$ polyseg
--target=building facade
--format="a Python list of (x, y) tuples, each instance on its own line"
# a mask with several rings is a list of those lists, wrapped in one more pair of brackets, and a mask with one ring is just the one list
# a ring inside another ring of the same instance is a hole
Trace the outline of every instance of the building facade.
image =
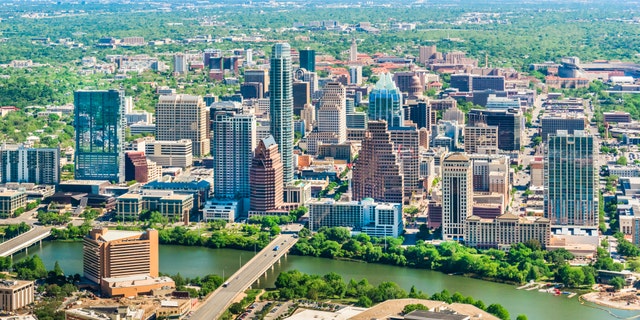
[(474, 154), (474, 153), (491, 154), (497, 154), (498, 150), (498, 126), (488, 126), (484, 124), (480, 124), (477, 126), (465, 126), (464, 131), (464, 149), (465, 153)]
[(256, 147), (256, 117), (252, 114), (242, 114), (240, 110), (212, 110), (212, 145), (211, 149), (214, 163), (214, 187), (215, 197), (225, 199), (244, 198), (248, 199), (250, 195), (250, 169), (254, 151)]
[(145, 275), (152, 277), (158, 277), (159, 273), (158, 234), (157, 230), (149, 229), (143, 232), (110, 230), (106, 228), (92, 230), (83, 240), (83, 263), (84, 277), (91, 281), (102, 285), (105, 278), (112, 278)]
[(50, 184), (54, 185), (60, 183), (60, 152), (59, 148), (28, 148), (23, 145), (2, 145), (0, 148), (0, 183), (15, 182), (23, 182), (39, 184)]
[(75, 91), (74, 96), (75, 117), (74, 122), (76, 135), (75, 166), (75, 179), (82, 180), (105, 180), (119, 182), (124, 182), (124, 151), (123, 144), (125, 140), (125, 106), (124, 91), (118, 90), (100, 90), (96, 91)]
[(315, 231), (323, 227), (345, 227), (349, 228), (354, 232), (362, 232), (375, 237), (391, 236), (396, 237), (400, 235), (403, 229), (402, 212), (402, 204), (379, 203), (370, 198), (359, 201), (353, 201), (343, 202), (330, 199), (312, 200), (307, 203), (309, 210), (309, 226), (310, 230)]
[(259, 141), (255, 151), (250, 170), (250, 211), (264, 212), (277, 210), (283, 205), (283, 184), (282, 179), (283, 171), (283, 167), (278, 150), (278, 146), (272, 136)]
[(508, 249), (513, 244), (525, 242), (533, 240), (538, 241), (544, 249), (550, 242), (550, 222), (547, 218), (539, 217), (518, 217), (510, 213), (506, 213), (494, 219), (483, 219), (475, 215), (467, 218), (465, 223), (464, 234), (465, 245), (472, 247), (487, 249), (489, 248)]
[(389, 127), (399, 127), (403, 125), (404, 118), (401, 106), (402, 106), (402, 94), (396, 86), (392, 79), (391, 75), (383, 73), (369, 96), (369, 101), (368, 116), (369, 120), (383, 120), (387, 121)]
[(443, 160), (441, 172), (442, 178), (442, 231), (444, 240), (464, 240), (464, 228), (467, 217), (472, 216), (473, 198), (472, 167), (470, 159), (465, 154), (459, 153), (452, 153)]
[(12, 312), (27, 306), (34, 302), (35, 286), (33, 281), (11, 280), (0, 280), (0, 306), (4, 312)]
[(346, 139), (346, 91), (344, 86), (338, 82), (331, 82), (326, 84), (322, 91), (322, 96), (319, 103), (319, 108), (317, 112), (317, 120), (318, 132), (327, 132), (334, 133), (337, 137), (338, 143), (343, 143)]
[(473, 109), (468, 112), (469, 121), (468, 126), (477, 126), (482, 123), (491, 126), (497, 126), (498, 130), (498, 148), (501, 150), (511, 151), (520, 150), (521, 144), (521, 133), (524, 128), (523, 118), (521, 113), (517, 110), (489, 110)]
[(597, 235), (599, 222), (598, 205), (597, 168), (594, 167), (594, 138), (585, 132), (577, 130), (572, 134), (560, 129), (556, 134), (549, 135), (545, 150), (544, 169), (545, 176), (544, 185), (544, 209), (545, 217), (551, 221), (552, 232), (559, 234), (586, 235)]
[(177, 167), (184, 168), (191, 167), (193, 163), (192, 141), (187, 139), (184, 139), (176, 141), (150, 141), (145, 143), (145, 154), (148, 159), (163, 167)]
[(311, 72), (315, 72), (315, 58), (316, 54), (315, 50), (309, 49), (303, 49), (299, 51), (300, 68), (303, 68)]
[(405, 193), (403, 176), (401, 170), (401, 162), (396, 153), (385, 121), (370, 121), (366, 132), (358, 158), (353, 167), (352, 192), (354, 200), (361, 200), (365, 198), (372, 198), (377, 201), (396, 203), (403, 203)]
[(193, 156), (198, 157), (202, 157), (210, 153), (210, 140), (207, 135), (208, 119), (206, 113), (206, 107), (203, 99), (199, 96), (186, 95), (178, 94), (180, 95), (160, 96), (156, 109), (156, 141), (176, 141), (186, 139), (191, 140), (192, 146)]
[(293, 181), (294, 174), (293, 151), (294, 132), (293, 131), (293, 106), (292, 83), (291, 48), (288, 43), (278, 43), (273, 46), (271, 56), (270, 63), (271, 67), (270, 72), (270, 123), (271, 133), (279, 149), (279, 153), (281, 157), (283, 169), (283, 183), (287, 184)]

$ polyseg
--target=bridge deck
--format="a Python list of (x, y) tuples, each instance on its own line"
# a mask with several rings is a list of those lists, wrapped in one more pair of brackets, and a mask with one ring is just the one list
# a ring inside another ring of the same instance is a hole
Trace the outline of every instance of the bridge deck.
[(0, 244), (0, 256), (5, 257), (28, 247), (39, 241), (43, 240), (50, 235), (51, 227), (34, 226), (32, 229)]
[[(217, 319), (229, 307), (236, 297), (247, 289), (256, 281), (284, 255), (288, 252), (291, 247), (299, 240), (291, 234), (283, 234), (278, 236), (267, 246), (249, 261), (234, 274), (227, 279), (228, 285), (225, 287), (222, 286), (215, 290), (202, 304), (193, 315), (190, 319), (201, 320)], [(279, 246), (278, 250), (274, 252), (274, 246)]]

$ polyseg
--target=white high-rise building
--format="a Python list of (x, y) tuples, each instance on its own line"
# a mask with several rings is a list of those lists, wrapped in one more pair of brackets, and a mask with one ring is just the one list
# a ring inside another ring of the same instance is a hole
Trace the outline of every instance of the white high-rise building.
[(319, 106), (317, 120), (319, 132), (326, 132), (335, 133), (338, 139), (339, 143), (343, 143), (346, 139), (346, 89), (340, 82), (331, 82), (325, 85)]
[(293, 105), (292, 82), (291, 48), (288, 43), (278, 43), (273, 46), (270, 61), (270, 83), (269, 87), (270, 97), (270, 119), (271, 133), (275, 141), (278, 146), (283, 166), (283, 181), (286, 185), (294, 180), (294, 170), (293, 147), (294, 138), (293, 125)]
[(361, 85), (362, 83), (362, 66), (350, 66), (349, 68), (350, 80), (350, 84)]
[(246, 63), (248, 66), (252, 66), (254, 64), (253, 61), (253, 49), (248, 49), (245, 51), (246, 55)]
[(160, 96), (156, 109), (156, 140), (161, 141), (174, 141), (184, 139), (188, 139), (192, 141), (193, 153), (194, 157), (201, 157), (209, 154), (210, 148), (210, 140), (207, 136), (207, 128), (208, 120), (206, 116), (206, 106), (201, 96), (197, 96), (178, 94), (180, 95)]
[(212, 110), (213, 114), (212, 119), (212, 144), (211, 151), (214, 163), (214, 189), (215, 197), (221, 199), (248, 199), (250, 195), (249, 174), (254, 151), (256, 147), (256, 117), (252, 114), (242, 114), (241, 109), (233, 110)]
[(442, 163), (442, 232), (444, 240), (463, 240), (464, 234), (464, 227), (467, 217), (472, 216), (473, 200), (473, 179), (472, 164), (469, 158), (465, 154), (459, 153), (452, 153), (446, 157)]
[(188, 57), (181, 53), (176, 53), (173, 58), (174, 74), (186, 74), (188, 70), (187, 58)]

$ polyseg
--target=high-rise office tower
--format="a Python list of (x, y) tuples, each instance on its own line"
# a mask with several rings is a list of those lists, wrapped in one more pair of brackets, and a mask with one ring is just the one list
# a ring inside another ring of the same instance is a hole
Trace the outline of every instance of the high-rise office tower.
[(310, 87), (308, 82), (299, 81), (295, 81), (292, 88), (293, 92), (293, 106), (295, 115), (300, 116), (302, 111), (305, 107), (305, 106), (311, 102)]
[(545, 150), (544, 171), (544, 189), (545, 193), (544, 202), (545, 217), (550, 218), (552, 231), (557, 234), (598, 235), (598, 207), (597, 170), (594, 166), (594, 142), (593, 137), (580, 130), (576, 130), (572, 135), (563, 129), (556, 133), (549, 135)]
[(245, 51), (246, 57), (246, 62), (247, 66), (250, 66), (254, 64), (253, 61), (253, 49), (248, 49)]
[(585, 128), (586, 118), (584, 114), (580, 113), (566, 113), (556, 113), (546, 114), (540, 119), (542, 140), (543, 142), (547, 141), (549, 135), (553, 134), (561, 130), (565, 130), (567, 133), (572, 134), (577, 130), (584, 130)]
[(106, 180), (118, 182), (124, 182), (124, 152), (123, 145), (125, 138), (125, 119), (124, 115), (125, 107), (124, 91), (118, 90), (99, 90), (97, 91), (76, 91), (74, 95), (75, 117), (74, 122), (76, 134), (75, 178), (81, 180)]
[(279, 209), (283, 204), (283, 165), (280, 159), (280, 155), (278, 151), (278, 147), (272, 135), (259, 141), (253, 157), (250, 169), (250, 211), (266, 212)]
[(467, 217), (472, 216), (473, 200), (473, 179), (472, 164), (469, 158), (465, 154), (459, 153), (452, 153), (445, 158), (442, 163), (442, 209), (443, 215), (442, 228), (443, 240), (463, 240), (464, 232), (464, 227)]
[(289, 43), (277, 43), (272, 48), (270, 63), (271, 68), (270, 73), (270, 123), (271, 133), (280, 149), (279, 152), (282, 160), (283, 170), (283, 183), (287, 184), (293, 181), (294, 174), (293, 151), (293, 143), (294, 139), (293, 126), (293, 106), (292, 83), (291, 49)]
[(423, 64), (426, 64), (429, 60), (430, 58), (431, 60), (436, 53), (437, 51), (435, 44), (431, 46), (420, 46), (419, 49), (419, 62)]
[(207, 135), (207, 126), (208, 120), (206, 114), (206, 106), (201, 96), (196, 96), (179, 94), (170, 96), (160, 96), (156, 109), (156, 141), (175, 141), (183, 139), (187, 139), (191, 140), (193, 153), (194, 157), (201, 157), (209, 154), (210, 148), (210, 140)]
[(349, 62), (357, 62), (358, 56), (357, 45), (356, 40), (357, 39), (353, 38), (352, 39), (350, 50), (350, 55)]
[(368, 125), (358, 158), (353, 167), (352, 190), (354, 200), (361, 200), (365, 198), (372, 198), (377, 201), (381, 201), (397, 203), (403, 203), (404, 189), (403, 176), (401, 172), (401, 163), (394, 151), (394, 145), (391, 140), (386, 121), (370, 121)]
[(269, 74), (268, 70), (258, 69), (254, 69), (250, 70), (244, 70), (244, 83), (262, 83), (262, 95), (263, 97), (269, 88)]
[(402, 164), (401, 171), (403, 176), (404, 200), (406, 204), (413, 197), (421, 198), (423, 188), (420, 183), (419, 166), (419, 132), (415, 126), (404, 126), (400, 127), (389, 128), (390, 138), (394, 146), (393, 150), (397, 153), (397, 158)]
[(402, 95), (394, 83), (390, 74), (385, 74), (383, 73), (369, 96), (369, 101), (368, 118), (371, 120), (383, 120), (387, 121), (389, 127), (398, 127), (403, 125), (402, 99)]
[(188, 70), (188, 66), (187, 59), (186, 55), (185, 55), (181, 53), (178, 53), (174, 55), (173, 60), (174, 74), (186, 74)]
[(318, 132), (328, 132), (335, 133), (338, 138), (338, 143), (343, 143), (346, 139), (346, 92), (345, 88), (341, 83), (335, 82), (329, 82), (323, 89), (323, 93), (320, 100), (317, 119), (318, 127)]
[(54, 185), (60, 183), (60, 152), (59, 148), (29, 148), (23, 145), (0, 145), (0, 183), (15, 182), (25, 182), (39, 184), (47, 184)]
[(358, 85), (362, 84), (362, 66), (350, 66), (349, 68), (350, 80), (350, 84), (353, 84)]
[(476, 126), (481, 123), (491, 126), (498, 126), (498, 148), (501, 150), (515, 151), (520, 150), (521, 142), (521, 134), (523, 123), (523, 118), (521, 113), (517, 110), (501, 110), (471, 109), (468, 114), (468, 126)]
[(211, 151), (214, 163), (214, 190), (216, 198), (243, 198), (248, 199), (250, 194), (250, 178), (249, 174), (254, 151), (256, 146), (256, 117), (252, 114), (242, 114), (241, 108), (234, 110), (212, 110), (212, 142)]
[(498, 126), (488, 126), (485, 124), (479, 124), (476, 126), (465, 126), (464, 131), (464, 152), (470, 154), (478, 153), (485, 154), (498, 154)]
[(305, 69), (311, 72), (315, 72), (315, 50), (308, 49), (304, 49), (299, 51), (300, 67)]

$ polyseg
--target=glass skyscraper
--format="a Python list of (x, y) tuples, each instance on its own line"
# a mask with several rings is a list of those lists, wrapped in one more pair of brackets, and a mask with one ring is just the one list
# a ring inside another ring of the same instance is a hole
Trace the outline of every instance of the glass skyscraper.
[(389, 128), (402, 126), (404, 117), (401, 106), (402, 106), (402, 95), (394, 83), (390, 74), (385, 74), (383, 73), (369, 96), (369, 105), (368, 114), (369, 120), (386, 120)]
[(315, 72), (315, 50), (308, 49), (304, 49), (299, 51), (300, 67), (306, 69), (306, 70), (311, 72)]
[(283, 183), (287, 184), (293, 181), (294, 166), (293, 165), (293, 143), (294, 139), (293, 126), (293, 106), (292, 83), (291, 48), (288, 43), (278, 43), (273, 46), (270, 61), (270, 83), (269, 87), (270, 95), (270, 126), (271, 132), (279, 149), (283, 165)]
[(596, 182), (596, 168), (594, 168), (594, 144), (593, 137), (580, 130), (576, 130), (573, 135), (564, 130), (560, 130), (555, 134), (550, 134), (546, 145), (544, 166), (545, 186), (544, 209), (545, 217), (551, 221), (551, 228), (553, 233), (558, 234), (587, 235), (598, 235), (598, 194)]
[(76, 133), (75, 178), (81, 180), (105, 180), (119, 182), (124, 182), (124, 157), (123, 144), (125, 137), (124, 125), (125, 121), (124, 115), (125, 109), (124, 91), (118, 90), (99, 90), (95, 91), (76, 91), (74, 94), (75, 116), (74, 124)]

